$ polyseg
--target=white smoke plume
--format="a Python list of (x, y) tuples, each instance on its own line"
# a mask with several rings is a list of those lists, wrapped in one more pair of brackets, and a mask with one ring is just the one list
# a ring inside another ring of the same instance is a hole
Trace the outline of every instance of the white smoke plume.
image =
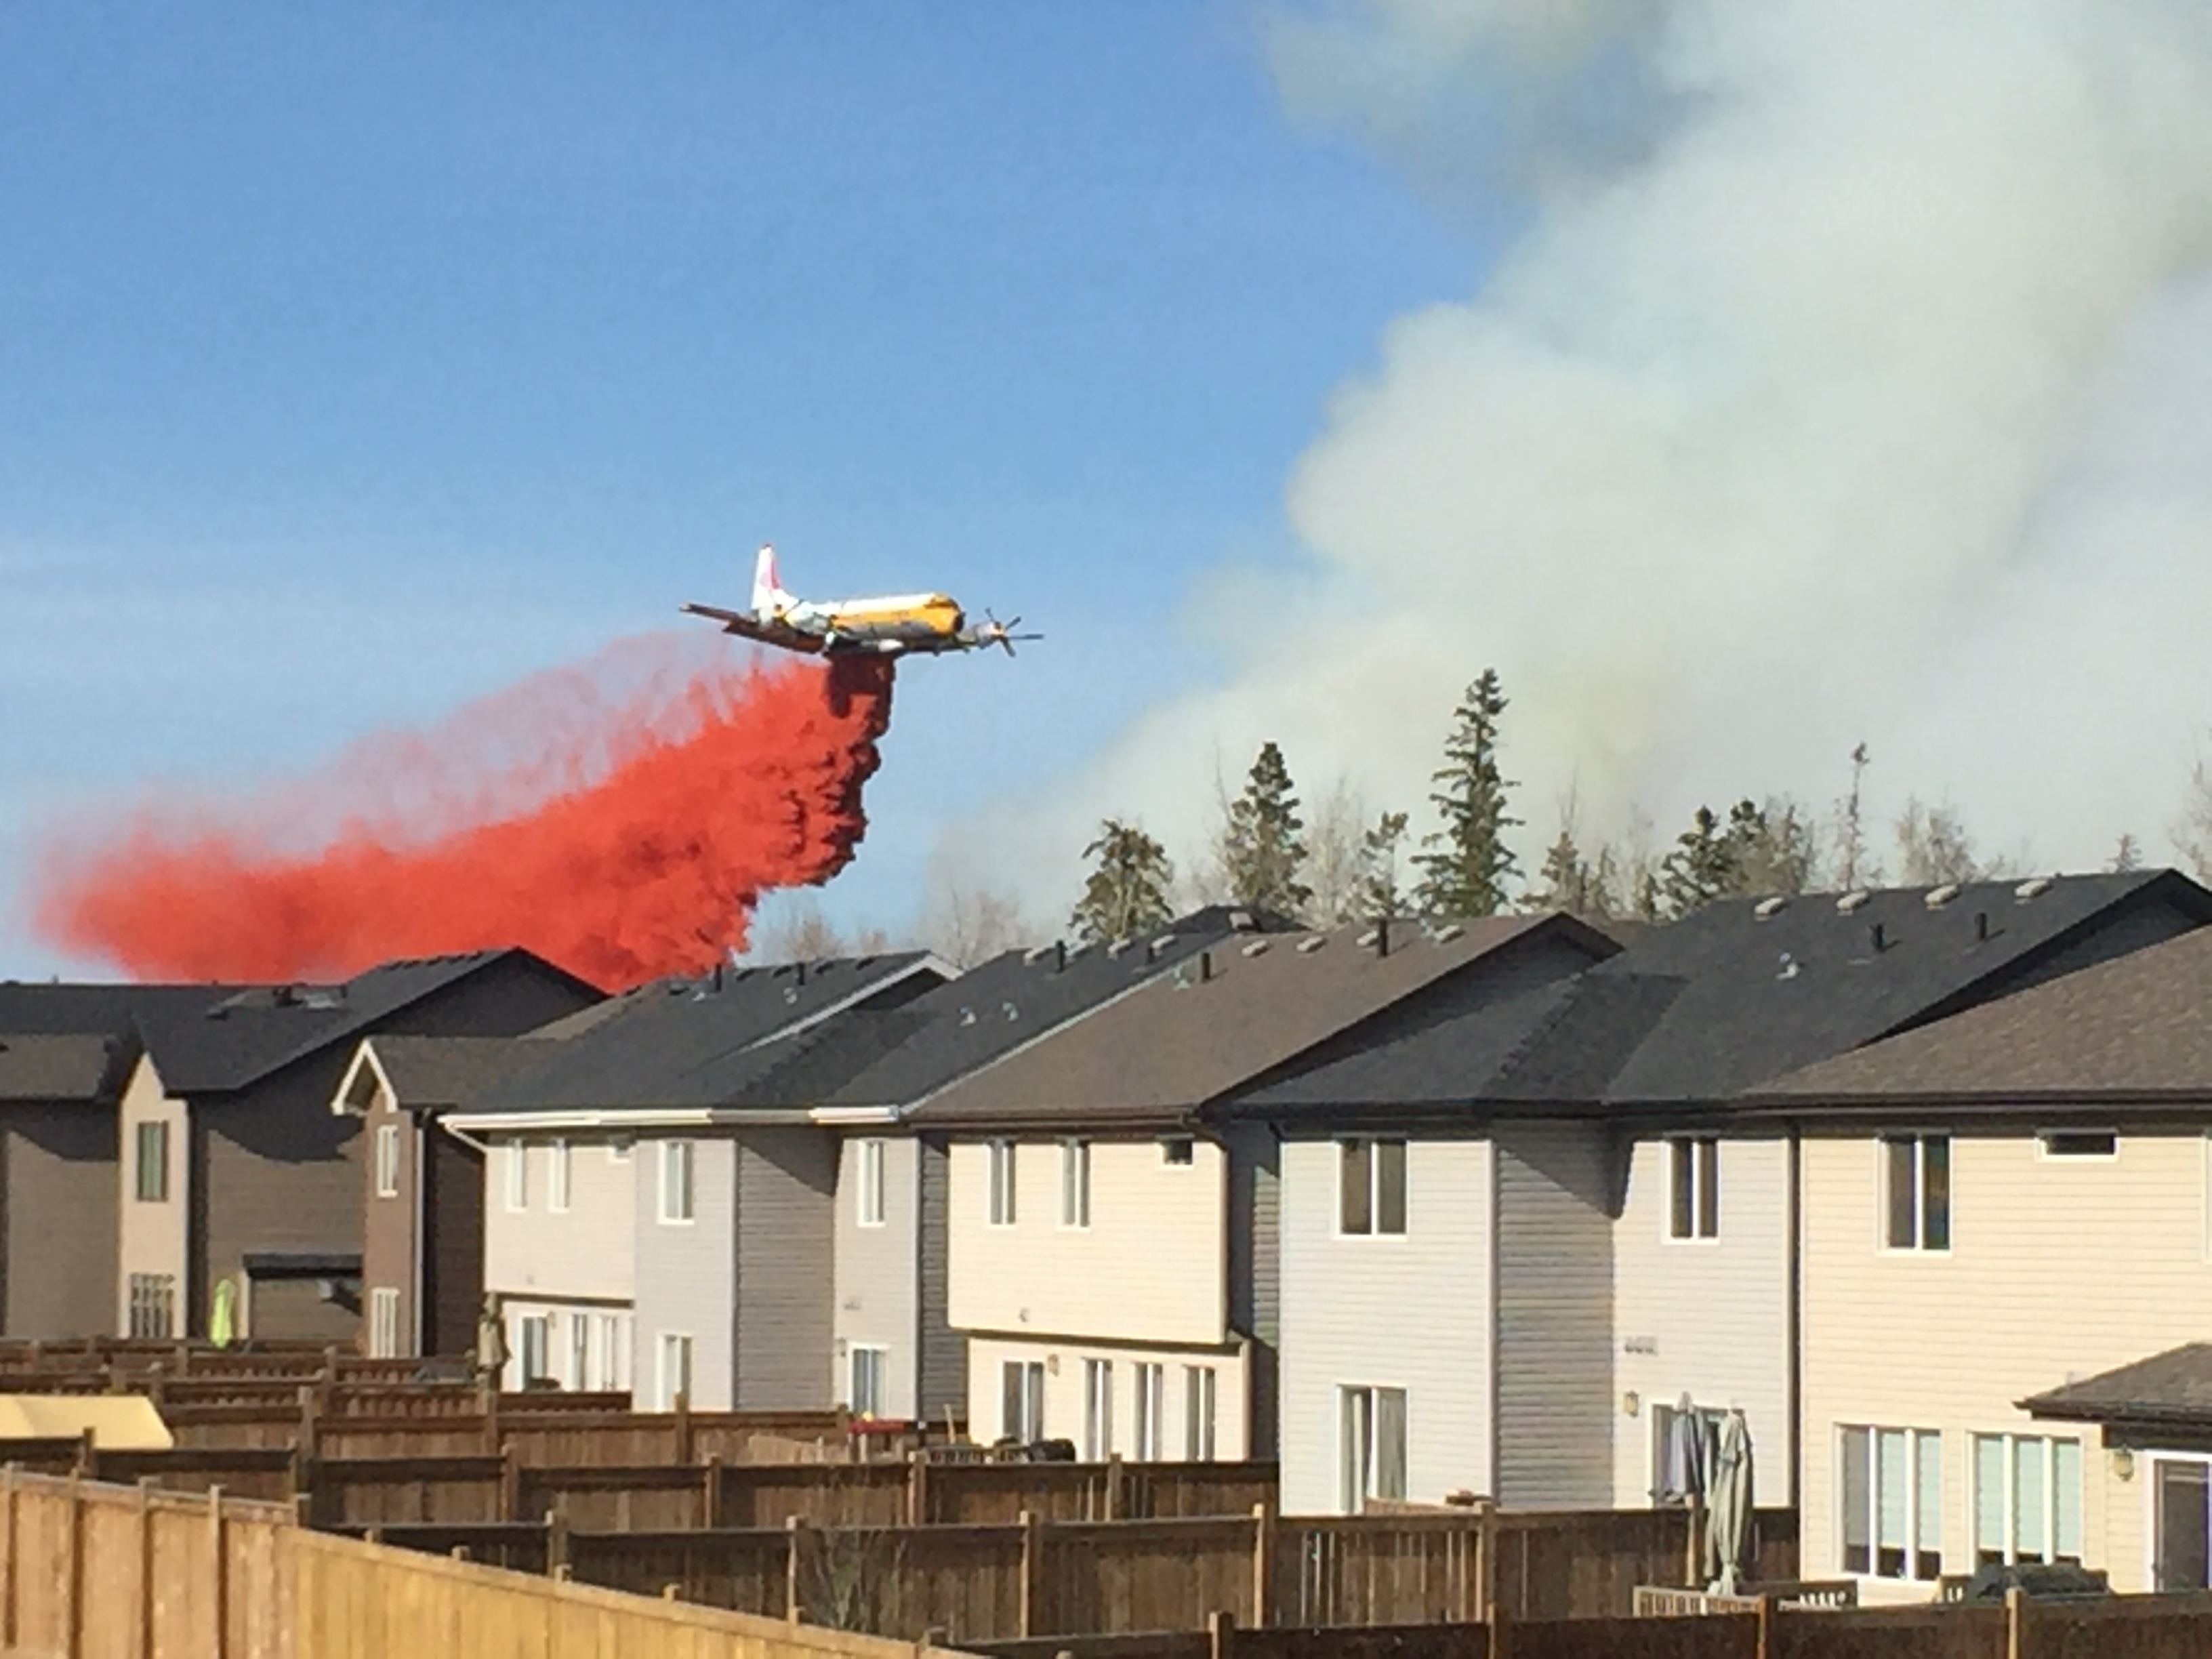
[(1528, 228), (1474, 295), (1397, 320), (1288, 483), (1287, 514), (1316, 565), (1310, 580), (1232, 579), (1237, 656), (1223, 686), (1155, 709), (1054, 797), (968, 828), (963, 837), (1029, 877), (1044, 910), (1075, 890), (1074, 854), (1102, 812), (1137, 816), (1181, 853), (1198, 845), (1214, 768), (1276, 737), (1310, 793), (1341, 771), (1376, 805), (1418, 805), (1459, 691), (1487, 664), (1509, 690), (1506, 770), (1522, 781), (1524, 863), (1549, 839), (1553, 802), (1572, 786), (1601, 833), (1638, 801), (1668, 831), (1698, 803), (1784, 790), (1823, 805), (1843, 790), (1854, 743), (1871, 744), (1875, 809), (1895, 810), (1907, 792), (1953, 802), (1989, 846), (2030, 843), (2045, 865), (2094, 866), (2128, 830), (2161, 858), (2196, 739), (2212, 717), (2212, 8), (2175, 0), (1349, 0), (1278, 27), (1273, 59), (1291, 108), (1356, 126), (1442, 193), (1503, 177), (1529, 202)]

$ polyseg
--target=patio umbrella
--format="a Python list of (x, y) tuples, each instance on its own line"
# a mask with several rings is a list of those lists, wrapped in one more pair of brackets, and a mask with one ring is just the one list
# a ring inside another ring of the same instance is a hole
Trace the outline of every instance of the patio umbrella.
[(1712, 1575), (1711, 1591), (1731, 1595), (1744, 1578), (1751, 1547), (1753, 1472), (1751, 1443), (1747, 1423), (1741, 1410), (1731, 1410), (1721, 1425), (1714, 1457), (1714, 1469), (1708, 1493), (1709, 1513), (1705, 1540), (1706, 1571)]

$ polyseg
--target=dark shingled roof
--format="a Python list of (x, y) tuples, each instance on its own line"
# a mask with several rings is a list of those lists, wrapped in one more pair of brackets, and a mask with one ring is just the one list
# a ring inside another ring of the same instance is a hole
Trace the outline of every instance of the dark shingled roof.
[(1925, 903), (1928, 889), (1878, 890), (1846, 914), (1832, 894), (1796, 897), (1762, 921), (1752, 900), (1718, 902), (1680, 921), (1644, 933), (1592, 976), (1636, 975), (1680, 981), (1680, 992), (1610, 1085), (1607, 1098), (1622, 1105), (1725, 1100), (1784, 1074), (2022, 986), (2100, 930), (2110, 930), (2112, 955), (2212, 919), (2212, 894), (2171, 871), (2055, 878), (2024, 898), (2013, 881), (1967, 884), (1938, 908)]
[(2212, 1099), (2212, 929), (2200, 929), (1789, 1074), (1760, 1092), (1833, 1101), (1953, 1098), (1967, 1101)]
[(1592, 955), (1604, 947), (1594, 933), (1566, 917), (1528, 915), (1482, 919), (1445, 938), (1426, 938), (1407, 926), (1396, 933), (1387, 955), (1358, 941), (1367, 931), (1358, 925), (1304, 939), (1279, 938), (1253, 956), (1252, 946), (1214, 950), (1164, 980), (1152, 981), (1036, 1044), (965, 1078), (932, 1098), (913, 1117), (923, 1126), (1188, 1112), (1219, 1098), (1541, 929), (1593, 940)]
[(469, 1103), (476, 1110), (559, 1110), (714, 1105), (735, 1099), (775, 1061), (752, 1051), (788, 1028), (848, 1006), (894, 1006), (944, 982), (944, 976), (927, 952), (911, 952), (729, 970), (717, 975), (659, 981), (619, 997), (611, 1010), (593, 1009), (539, 1030), (521, 1042), (544, 1045), (532, 1061), (504, 1073)]
[(2018, 1402), (2021, 1408), (2040, 1419), (2094, 1422), (2212, 1425), (2212, 1343), (2191, 1343)]
[(485, 1090), (509, 1073), (541, 1057), (530, 1045), (542, 1040), (534, 1036), (521, 1037), (436, 1036), (385, 1035), (365, 1039), (385, 1077), (389, 1080), (404, 1109), (453, 1109), (467, 1107)]
[(33, 1103), (100, 1103), (112, 1100), (118, 1091), (135, 1045), (127, 1039), (96, 1035), (0, 1035), (0, 1102)]

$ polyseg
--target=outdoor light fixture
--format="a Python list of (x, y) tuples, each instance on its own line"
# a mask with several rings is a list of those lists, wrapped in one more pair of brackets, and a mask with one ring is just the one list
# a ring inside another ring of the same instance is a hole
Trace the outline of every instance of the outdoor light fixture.
[(2131, 1449), (2124, 1447), (2112, 1449), (2111, 1455), (2111, 1468), (2115, 1478), (2124, 1482), (2131, 1480), (2135, 1471), (2135, 1458)]

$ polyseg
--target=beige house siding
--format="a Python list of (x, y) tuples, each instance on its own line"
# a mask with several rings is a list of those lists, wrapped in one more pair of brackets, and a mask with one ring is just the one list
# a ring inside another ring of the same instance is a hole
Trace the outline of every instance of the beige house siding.
[(550, 1182), (552, 1152), (550, 1138), (526, 1139), (528, 1179), (523, 1207), (509, 1207), (506, 1139), (493, 1142), (484, 1164), (485, 1284), (488, 1292), (516, 1298), (583, 1298), (630, 1303), (635, 1294), (636, 1176), (633, 1163), (652, 1151), (645, 1142), (617, 1157), (610, 1140), (570, 1140), (570, 1206), (564, 1213), (550, 1208)]
[(1007, 1362), (1040, 1362), (1044, 1367), (1043, 1438), (1066, 1438), (1084, 1451), (1086, 1360), (1110, 1365), (1111, 1454), (1133, 1458), (1136, 1443), (1137, 1366), (1146, 1362), (1163, 1366), (1162, 1462), (1184, 1462), (1188, 1449), (1188, 1368), (1202, 1367), (1214, 1370), (1214, 1461), (1240, 1461), (1249, 1455), (1246, 1401), (1249, 1396), (1248, 1354), (1242, 1346), (1223, 1347), (1103, 1344), (979, 1335), (969, 1343), (969, 1421), (972, 1437), (988, 1443), (1003, 1433), (1004, 1366)]
[[(1061, 1144), (1053, 1140), (1023, 1140), (1016, 1153), (1017, 1204), (1013, 1225), (989, 1224), (989, 1147), (978, 1141), (952, 1146), (949, 1304), (951, 1326), (972, 1333), (1028, 1333), (1192, 1347), (1216, 1347), (1226, 1340), (1227, 1160), (1220, 1146), (1200, 1138), (1188, 1165), (1170, 1164), (1158, 1139), (1091, 1142), (1090, 1225), (1076, 1228), (1061, 1224)], [(997, 1421), (994, 1398), (986, 1422)]]
[(1339, 1151), (1334, 1141), (1288, 1141), (1282, 1146), (1280, 1429), (1283, 1507), (1287, 1513), (1321, 1513), (1340, 1509), (1340, 1386), (1400, 1387), (1407, 1390), (1407, 1496), (1416, 1501), (1438, 1501), (1453, 1490), (1493, 1491), (1495, 1158), (1488, 1140), (1415, 1139), (1407, 1147), (1407, 1231), (1402, 1237), (1342, 1237), (1338, 1233)]
[(1631, 1509), (1649, 1505), (1656, 1478), (1653, 1407), (1674, 1405), (1686, 1395), (1699, 1407), (1742, 1409), (1751, 1434), (1759, 1505), (1789, 1504), (1794, 1438), (1790, 1398), (1790, 1142), (1778, 1137), (1720, 1139), (1717, 1238), (1676, 1240), (1670, 1236), (1671, 1142), (1661, 1138), (1639, 1139), (1632, 1148), (1624, 1206), (1614, 1224), (1614, 1506)]
[[(1989, 1431), (2075, 1437), (2083, 1441), (2084, 1557), (2125, 1591), (2145, 1587), (2144, 1459), (2133, 1482), (2113, 1481), (2094, 1426), (2033, 1422), (2013, 1401), (2203, 1337), (2212, 1317), (2212, 1262), (2208, 1262), (2206, 1142), (2199, 1133), (2122, 1133), (2116, 1158), (2074, 1160), (2047, 1158), (2029, 1129), (2018, 1127), (1954, 1136), (1951, 1154), (1951, 1249), (1946, 1253), (1901, 1253), (1883, 1248), (1880, 1149), (1873, 1133), (1807, 1137), (1802, 1150), (1804, 1477), (1802, 1564), (1808, 1577), (1838, 1571), (1838, 1428), (1854, 1423), (1942, 1432), (1943, 1570), (1959, 1573), (1973, 1566), (1971, 1436)], [(1880, 1583), (1876, 1595), (1921, 1593)]]
[[(830, 1385), (836, 1401), (850, 1404), (850, 1352), (855, 1346), (884, 1350), (884, 1416), (909, 1421), (916, 1416), (920, 1323), (918, 1261), (921, 1146), (911, 1136), (855, 1134), (841, 1142), (835, 1204), (835, 1257), (834, 1340)], [(862, 1146), (872, 1142), (881, 1146), (884, 1163), (881, 1221), (865, 1224), (860, 1217)], [(932, 1401), (933, 1413), (945, 1402)]]
[[(133, 1274), (168, 1275), (174, 1280), (179, 1326), (191, 1304), (189, 1265), (191, 1158), (190, 1109), (185, 1101), (167, 1097), (150, 1056), (140, 1056), (119, 1102), (118, 1254), (114, 1329), (118, 1335), (130, 1331), (130, 1279)], [(167, 1200), (157, 1202), (137, 1199), (137, 1125), (148, 1121), (167, 1122), (169, 1164)]]

